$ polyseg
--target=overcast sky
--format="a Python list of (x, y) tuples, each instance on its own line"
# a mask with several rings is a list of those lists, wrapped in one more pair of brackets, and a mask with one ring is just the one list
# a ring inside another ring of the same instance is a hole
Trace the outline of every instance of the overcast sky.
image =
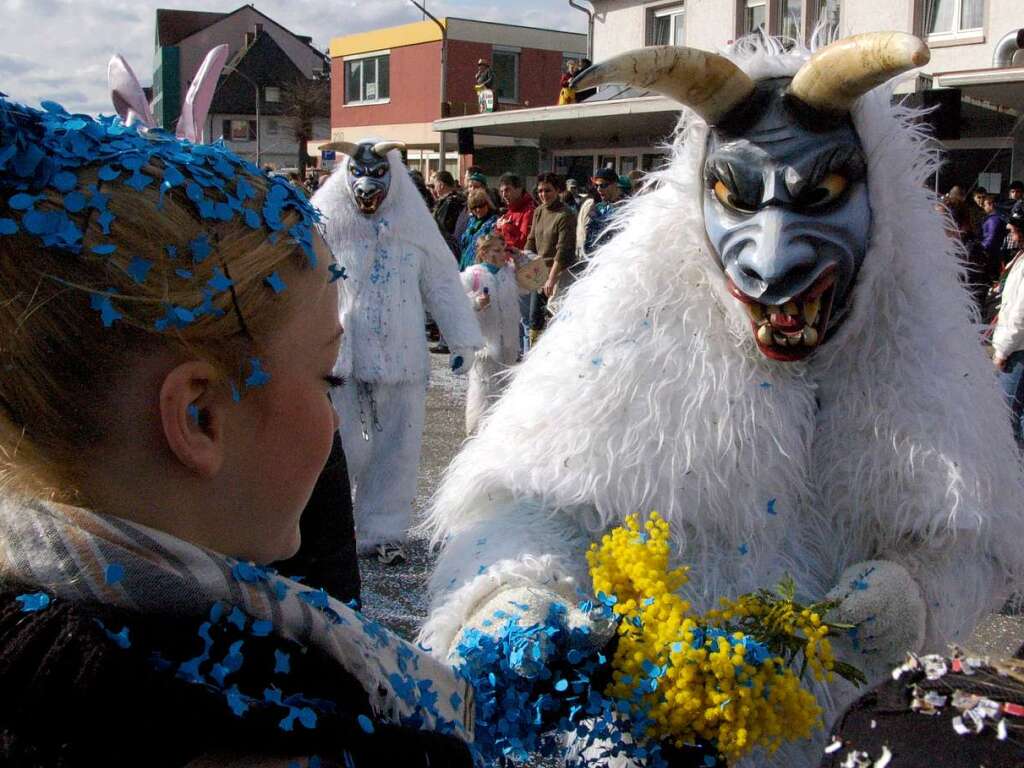
[[(6, 0), (0, 2), (0, 91), (16, 100), (35, 105), (43, 98), (59, 102), (72, 111), (112, 113), (106, 82), (106, 64), (115, 52), (124, 55), (145, 86), (151, 84), (156, 7), (227, 12), (242, 6), (240, 0)], [(323, 50), (333, 37), (420, 20), (423, 16), (406, 0), (257, 0), (254, 7), (295, 33), (313, 36), (314, 45)], [(440, 18), (445, 15), (581, 32), (586, 32), (586, 15), (569, 7), (567, 0), (427, 0), (427, 9)]]

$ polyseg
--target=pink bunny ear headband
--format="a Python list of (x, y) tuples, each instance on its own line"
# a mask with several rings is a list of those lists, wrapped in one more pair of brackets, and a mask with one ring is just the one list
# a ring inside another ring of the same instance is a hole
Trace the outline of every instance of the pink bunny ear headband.
[[(176, 131), (176, 137), (200, 144), (205, 141), (204, 129), (206, 119), (220, 76), (229, 54), (229, 45), (223, 44), (210, 50), (199, 68), (185, 97)], [(147, 128), (156, 128), (156, 123), (143, 89), (131, 67), (121, 55), (115, 55), (108, 64), (108, 81), (115, 110), (127, 126), (138, 124)]]

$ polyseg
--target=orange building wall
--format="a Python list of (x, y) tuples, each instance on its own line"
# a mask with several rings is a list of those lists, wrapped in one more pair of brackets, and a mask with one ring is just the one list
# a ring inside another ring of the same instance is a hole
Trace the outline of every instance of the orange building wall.
[[(521, 106), (537, 107), (557, 104), (560, 87), (562, 52), (524, 48), (519, 53), (519, 104), (501, 104), (501, 110)], [(448, 98), (452, 101), (477, 102), (474, 87), (477, 61), (482, 58), (490, 62), (493, 52), (493, 45), (455, 40), (449, 43), (448, 72)]]
[(331, 124), (333, 128), (356, 127), (366, 125), (379, 125), (432, 122), (440, 117), (440, 66), (441, 42), (432, 42), (390, 49), (390, 104), (345, 107), (343, 90), (345, 83), (343, 58), (333, 58), (331, 62)]
[[(331, 105), (331, 124), (333, 128), (432, 122), (440, 117), (440, 65), (441, 43), (437, 41), (390, 49), (390, 104), (345, 107), (343, 90), (345, 86), (343, 58), (332, 58)], [(519, 53), (519, 101), (515, 104), (501, 103), (500, 109), (557, 105), (560, 86), (562, 52), (525, 48)], [(460, 103), (470, 105), (470, 112), (476, 112), (477, 97), (474, 88), (477, 61), (482, 58), (491, 61), (493, 45), (456, 40), (449, 41), (447, 97), (453, 104), (453, 114), (463, 114)]]

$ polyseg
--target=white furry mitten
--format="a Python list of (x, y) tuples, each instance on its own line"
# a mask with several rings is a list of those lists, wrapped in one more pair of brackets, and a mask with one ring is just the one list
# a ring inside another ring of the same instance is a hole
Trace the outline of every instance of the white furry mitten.
[[(599, 610), (587, 612), (572, 604), (563, 595), (539, 587), (528, 586), (503, 588), (485, 601), (470, 617), (455, 638), (449, 650), (449, 662), (456, 666), (461, 658), (459, 647), (468, 631), (475, 630), (495, 637), (510, 618), (518, 618), (518, 626), (524, 628), (537, 624), (546, 625), (553, 606), (560, 606), (565, 609), (557, 611), (561, 625), (568, 630), (584, 630), (573, 634), (573, 638), (580, 638), (580, 650), (603, 647), (615, 634), (616, 624)], [(543, 631), (534, 636), (536, 649), (532, 648), (511, 666), (518, 673), (530, 678), (551, 660), (555, 648), (551, 640)]]
[(450, 354), (450, 368), (454, 375), (463, 375), (467, 374), (472, 366), (475, 356), (475, 350), (468, 347), (466, 348), (452, 348)]
[(829, 616), (831, 621), (856, 625), (848, 640), (855, 653), (878, 655), (881, 661), (891, 664), (900, 662), (908, 651), (918, 652), (924, 642), (927, 610), (919, 585), (903, 566), (888, 560), (872, 560), (857, 563), (847, 568), (840, 577), (838, 585), (829, 592), (827, 598), (841, 601)]

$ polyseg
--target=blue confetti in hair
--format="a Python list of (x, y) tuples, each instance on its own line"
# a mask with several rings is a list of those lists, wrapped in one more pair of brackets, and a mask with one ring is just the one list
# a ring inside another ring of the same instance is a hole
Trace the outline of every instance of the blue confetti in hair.
[(51, 599), (50, 595), (44, 592), (28, 593), (16, 596), (15, 600), (21, 605), (21, 611), (26, 613), (39, 611), (48, 607), (51, 603)]

